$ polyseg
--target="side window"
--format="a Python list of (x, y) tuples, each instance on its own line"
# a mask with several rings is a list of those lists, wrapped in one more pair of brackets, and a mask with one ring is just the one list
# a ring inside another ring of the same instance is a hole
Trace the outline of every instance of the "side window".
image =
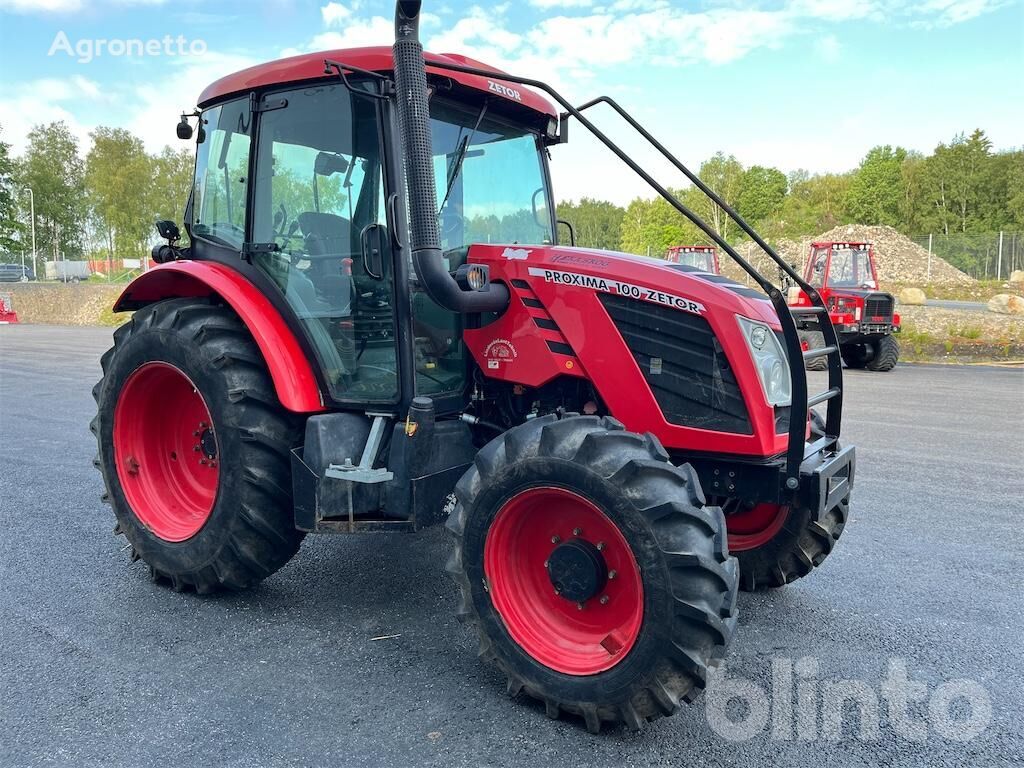
[(197, 236), (240, 249), (243, 243), (247, 208), (247, 181), (251, 136), (251, 119), (248, 99), (240, 99), (206, 110), (202, 115), (198, 139), (196, 168), (194, 182), (192, 231)]
[(252, 260), (276, 282), (309, 339), (335, 400), (392, 402), (398, 395), (397, 352), (394, 322), (394, 286), (392, 258), (383, 207), (382, 172), (376, 105), (370, 99), (355, 97), (342, 85), (324, 85), (271, 94), (264, 99), (286, 105), (261, 112), (253, 194), (252, 235), (254, 243), (275, 245), (275, 250), (257, 253)]

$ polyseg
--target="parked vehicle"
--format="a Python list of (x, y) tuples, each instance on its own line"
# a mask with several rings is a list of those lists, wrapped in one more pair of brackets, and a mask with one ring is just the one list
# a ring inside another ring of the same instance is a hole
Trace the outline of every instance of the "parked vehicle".
[(673, 246), (667, 250), (665, 260), (670, 263), (679, 264), (692, 269), (710, 274), (721, 274), (720, 266), (717, 251), (713, 246)]
[(6, 264), (0, 264), (0, 282), (26, 282), (36, 279), (31, 267), (25, 265), (8, 263)]
[[(638, 728), (696, 698), (737, 628), (736, 590), (783, 586), (824, 563), (846, 525), (854, 473), (854, 447), (840, 444), (842, 373), (834, 332), (828, 332), (829, 389), (810, 395), (795, 321), (780, 291), (607, 137), (552, 87), (453, 54), (424, 56), (418, 37), (420, 1), (398, 1), (395, 46), (309, 54), (255, 67), (214, 82), (199, 98), (199, 132), (183, 116), (178, 136), (197, 136), (196, 195), (189, 208), (187, 248), (174, 222), (159, 222), (158, 266), (129, 284), (113, 309), (136, 312), (116, 333), (95, 389), (97, 460), (120, 532), (158, 581), (198, 593), (251, 587), (291, 560), (306, 533), (413, 531), (444, 521), (455, 542), (448, 569), (461, 591), (458, 615), (480, 633), (480, 656), (503, 670), (509, 692), (541, 699), (548, 715), (578, 714), (592, 731), (613, 720)], [(762, 291), (633, 255), (559, 246), (547, 150), (567, 140), (567, 120), (578, 120), (746, 270)], [(788, 267), (740, 217), (612, 101), (604, 97), (783, 267)], [(810, 423), (809, 407), (826, 403), (827, 419)], [(826, 314), (820, 299), (801, 312)], [(526, 85), (549, 94), (570, 117)]]
[[(848, 367), (885, 372), (894, 369), (899, 357), (899, 346), (894, 336), (901, 328), (900, 316), (894, 311), (895, 301), (891, 293), (879, 290), (874, 250), (870, 242), (814, 242), (811, 247), (803, 279), (816, 289), (829, 310), (828, 316), (838, 337), (842, 358)], [(823, 349), (826, 345), (818, 316), (803, 314), (798, 319), (804, 350)], [(790, 303), (796, 308), (809, 307), (811, 303), (806, 291), (796, 288), (789, 291)], [(812, 370), (824, 370), (827, 364), (825, 357), (817, 356), (808, 360), (807, 367)]]
[(49, 261), (45, 262), (45, 271), (47, 279), (76, 284), (89, 278), (90, 274), (89, 265), (87, 261), (60, 260), (58, 261)]

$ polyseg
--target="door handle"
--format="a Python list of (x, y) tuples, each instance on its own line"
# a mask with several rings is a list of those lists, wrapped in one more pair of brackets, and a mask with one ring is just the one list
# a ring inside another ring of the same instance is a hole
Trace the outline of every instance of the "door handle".
[[(383, 279), (383, 249), (380, 236), (380, 224), (372, 223), (365, 226), (360, 232), (360, 243), (364, 269), (368, 276), (378, 281)], [(367, 237), (372, 231), (373, 237)]]

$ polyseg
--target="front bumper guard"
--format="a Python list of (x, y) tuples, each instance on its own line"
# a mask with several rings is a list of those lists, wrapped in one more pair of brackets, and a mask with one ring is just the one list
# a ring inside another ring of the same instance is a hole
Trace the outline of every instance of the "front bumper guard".
[(855, 477), (856, 454), (854, 445), (830, 452), (821, 451), (811, 456), (804, 461), (800, 469), (800, 487), (798, 493), (801, 504), (811, 510), (814, 519), (819, 519), (841, 502), (851, 495)]

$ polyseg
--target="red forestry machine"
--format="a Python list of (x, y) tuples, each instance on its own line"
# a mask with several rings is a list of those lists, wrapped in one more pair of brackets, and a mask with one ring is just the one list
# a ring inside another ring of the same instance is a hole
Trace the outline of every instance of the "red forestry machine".
[[(817, 289), (828, 310), (828, 318), (838, 338), (841, 357), (848, 367), (883, 372), (891, 371), (898, 361), (899, 347), (894, 334), (901, 330), (900, 316), (894, 312), (895, 302), (893, 295), (879, 290), (875, 255), (871, 242), (814, 242), (803, 274), (805, 281)], [(814, 305), (811, 299), (800, 287), (791, 286), (789, 300), (798, 313), (797, 322), (804, 350), (818, 350), (828, 345), (821, 328), (823, 315), (803, 314), (798, 310)], [(824, 356), (811, 356), (807, 363), (808, 370), (825, 370), (828, 364)]]
[(716, 249), (711, 246), (673, 246), (666, 250), (665, 260), (671, 263), (680, 265), (684, 268), (688, 267), (693, 271), (716, 275), (722, 274)]
[[(782, 586), (822, 564), (844, 529), (854, 476), (854, 448), (839, 445), (842, 387), (838, 342), (826, 323), (827, 347), (805, 355), (783, 293), (608, 138), (583, 113), (600, 102), (611, 107), (733, 218), (807, 294), (812, 304), (794, 312), (826, 316), (822, 300), (737, 215), (615, 102), (605, 97), (575, 108), (551, 87), (453, 54), (424, 55), (418, 36), (420, 1), (397, 2), (395, 45), (296, 57), (248, 69), (213, 83), (198, 100), (195, 181), (185, 212), (188, 247), (171, 221), (157, 225), (168, 243), (154, 250), (159, 266), (129, 285), (114, 309), (136, 311), (102, 359), (103, 379), (96, 385), (98, 460), (120, 531), (159, 582), (201, 593), (251, 587), (287, 563), (309, 532), (413, 531), (444, 521), (455, 541), (448, 569), (461, 592), (457, 616), (477, 627), (483, 656), (505, 672), (509, 694), (540, 698), (550, 716), (573, 712), (594, 732), (610, 721), (637, 728), (695, 698), (735, 632), (737, 590)], [(584, 126), (749, 273), (763, 292), (657, 260), (558, 245), (547, 149), (565, 141), (572, 118)], [(809, 395), (803, 364), (809, 354), (828, 359), (829, 388)], [(178, 126), (182, 139), (194, 135), (188, 114)], [(810, 407), (827, 404), (827, 418), (809, 419)]]

